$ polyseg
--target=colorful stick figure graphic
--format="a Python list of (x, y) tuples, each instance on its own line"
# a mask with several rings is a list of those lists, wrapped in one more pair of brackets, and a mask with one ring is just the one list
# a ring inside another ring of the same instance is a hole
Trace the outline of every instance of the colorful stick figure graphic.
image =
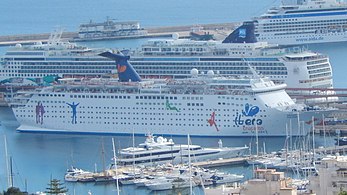
[(77, 107), (79, 104), (80, 103), (75, 104), (74, 101), (72, 104), (66, 103), (67, 104), (71, 107), (72, 111), (72, 118), (71, 116), (72, 120), (72, 124), (77, 124)]
[(170, 105), (169, 100), (166, 100), (166, 109), (173, 110), (177, 110), (175, 111), (180, 112), (175, 106), (171, 106), (171, 103)]
[(210, 126), (215, 126), (216, 130), (219, 131), (219, 130), (215, 121), (215, 111), (213, 111), (211, 115), (211, 117), (212, 118), (208, 119), (208, 124), (209, 122)]
[(39, 124), (43, 124), (43, 116), (45, 112), (44, 107), (45, 106), (43, 106), (41, 101), (40, 100), (36, 106), (36, 123)]

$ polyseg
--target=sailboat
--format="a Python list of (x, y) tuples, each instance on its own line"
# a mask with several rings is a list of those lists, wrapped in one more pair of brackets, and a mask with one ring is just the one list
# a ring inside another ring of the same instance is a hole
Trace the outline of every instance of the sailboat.
[(135, 180), (140, 177), (140, 175), (137, 171), (136, 173), (135, 160), (135, 137), (134, 130), (133, 128), (132, 139), (132, 145), (133, 145), (131, 149), (132, 151), (133, 162), (132, 165), (132, 171), (126, 172), (122, 171), (128, 176), (120, 181), (122, 185), (127, 185), (134, 184)]
[(99, 175), (95, 177), (95, 182), (110, 182), (112, 181), (113, 183), (114, 179), (113, 176), (109, 174), (105, 168), (105, 158), (104, 143), (102, 138), (102, 153), (101, 151), (102, 155), (103, 167), (103, 172)]

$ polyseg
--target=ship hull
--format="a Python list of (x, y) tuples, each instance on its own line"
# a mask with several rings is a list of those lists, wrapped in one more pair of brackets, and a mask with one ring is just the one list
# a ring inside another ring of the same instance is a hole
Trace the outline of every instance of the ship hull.
[[(284, 110), (269, 107), (258, 98), (251, 96), (236, 97), (231, 95), (222, 96), (212, 95), (181, 95), (169, 94), (163, 95), (119, 94), (111, 95), (103, 93), (97, 94), (76, 93), (72, 94), (53, 93), (45, 95), (34, 95), (25, 106), (13, 107), (15, 115), (20, 124), (18, 131), (27, 132), (65, 133), (82, 134), (133, 134), (145, 134), (149, 133), (176, 136), (185, 136), (189, 134), (193, 136), (212, 136), (216, 137), (227, 136), (269, 136), (296, 136), (305, 135), (311, 131), (313, 116), (316, 124), (321, 123), (323, 115), (328, 116), (333, 111), (326, 111), (310, 110), (306, 111)], [(260, 112), (252, 116), (244, 111), (250, 112), (251, 108), (257, 108)], [(36, 110), (41, 103), (44, 111), (42, 115)]]

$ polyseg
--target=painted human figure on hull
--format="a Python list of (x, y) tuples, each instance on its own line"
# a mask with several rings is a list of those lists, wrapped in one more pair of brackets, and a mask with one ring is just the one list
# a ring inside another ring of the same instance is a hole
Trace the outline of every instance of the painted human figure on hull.
[(44, 114), (45, 113), (44, 106), (43, 106), (41, 101), (40, 100), (36, 106), (36, 123), (39, 124), (43, 124), (43, 120)]
[(67, 104), (71, 107), (72, 111), (72, 118), (71, 116), (72, 120), (72, 124), (77, 124), (77, 107), (79, 104), (80, 103), (75, 104), (74, 101), (72, 104), (66, 103)]

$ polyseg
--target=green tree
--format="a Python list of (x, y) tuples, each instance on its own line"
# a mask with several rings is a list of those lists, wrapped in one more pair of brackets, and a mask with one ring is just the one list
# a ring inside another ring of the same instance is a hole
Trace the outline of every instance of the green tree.
[(45, 193), (50, 194), (58, 195), (59, 194), (63, 194), (67, 192), (68, 192), (68, 191), (65, 186), (64, 187), (62, 183), (60, 183), (60, 180), (54, 179), (53, 178), (50, 182), (49, 187), (45, 189), (47, 189), (47, 191), (45, 191)]
[(346, 191), (341, 188), (340, 187), (340, 191), (338, 195), (347, 195), (347, 191)]
[(27, 193), (21, 192), (19, 188), (14, 187), (9, 187), (11, 188), (8, 188), (6, 192), (5, 190), (3, 194), (6, 195), (27, 195)]

